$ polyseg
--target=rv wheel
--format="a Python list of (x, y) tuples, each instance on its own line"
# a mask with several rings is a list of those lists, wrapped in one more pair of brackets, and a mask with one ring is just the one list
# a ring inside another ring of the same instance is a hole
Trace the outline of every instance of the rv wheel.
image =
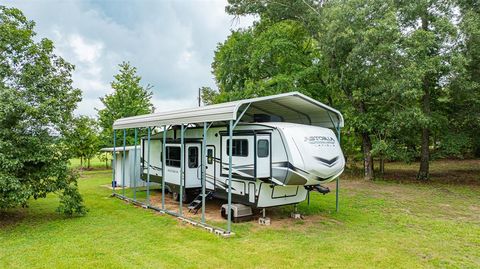
[[(180, 201), (180, 194), (176, 192), (172, 192), (172, 196), (175, 202), (176, 200), (177, 202)], [(187, 200), (187, 194), (185, 193), (183, 193), (183, 202), (186, 202)]]

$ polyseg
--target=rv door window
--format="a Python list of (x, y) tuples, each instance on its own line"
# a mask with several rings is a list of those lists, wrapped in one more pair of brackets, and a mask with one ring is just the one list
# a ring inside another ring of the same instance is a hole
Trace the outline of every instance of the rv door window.
[(208, 149), (207, 152), (207, 160), (208, 164), (212, 164), (213, 162), (213, 151), (212, 149)]
[(198, 166), (198, 147), (189, 147), (188, 150), (188, 167), (191, 168), (197, 168)]
[[(248, 155), (248, 140), (246, 139), (233, 139), (232, 150), (232, 156), (243, 157), (247, 157)], [(230, 140), (228, 138), (226, 145), (226, 150), (228, 156), (229, 154), (229, 145)]]
[(265, 139), (260, 139), (262, 140), (258, 140), (257, 145), (257, 154), (259, 158), (268, 157), (269, 155), (269, 141)]
[(167, 146), (166, 149), (166, 164), (167, 166), (176, 167), (180, 167), (180, 147), (175, 147)]

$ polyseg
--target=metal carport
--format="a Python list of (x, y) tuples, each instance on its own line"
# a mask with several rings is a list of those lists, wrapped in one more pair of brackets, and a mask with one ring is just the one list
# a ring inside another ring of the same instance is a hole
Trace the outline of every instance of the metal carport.
[[(340, 130), (344, 125), (344, 120), (342, 115), (339, 111), (298, 92), (291, 92), (281, 94), (242, 100), (194, 108), (163, 112), (119, 119), (113, 123), (114, 135), (114, 152), (116, 145), (116, 130), (123, 130), (123, 148), (126, 148), (126, 129), (135, 129), (135, 147), (137, 147), (137, 128), (148, 128), (147, 145), (150, 149), (151, 127), (161, 127), (163, 131), (163, 161), (165, 158), (166, 130), (172, 126), (180, 125), (181, 155), (180, 175), (182, 178), (184, 171), (184, 133), (189, 124), (194, 124), (198, 126), (203, 126), (203, 135), (202, 152), (205, 153), (206, 139), (206, 133), (208, 128), (213, 125), (227, 125), (230, 138), (232, 140), (233, 131), (239, 122), (253, 122), (254, 114), (264, 114), (277, 117), (280, 121), (325, 127), (335, 129), (340, 142)], [(150, 206), (149, 199), (150, 173), (148, 169), (147, 174), (147, 200), (144, 206), (177, 216), (182, 218), (182, 188), (180, 179), (180, 198), (179, 213), (166, 211), (164, 199), (165, 189), (164, 179), (162, 185), (162, 208), (158, 209)], [(202, 202), (202, 219), (200, 224), (205, 225), (205, 171), (206, 155), (202, 154), (201, 158)], [(226, 236), (231, 233), (231, 202), (232, 158), (230, 154), (229, 161), (228, 212)], [(337, 178), (336, 199), (336, 208), (338, 212), (338, 197), (339, 183)], [(127, 200), (125, 196), (125, 189), (122, 196), (117, 194), (113, 185), (113, 194)], [(148, 150), (147, 163), (150, 164), (150, 150)], [(165, 168), (164, 162), (162, 162), (162, 174)], [(232, 143), (228, 150), (232, 152)], [(123, 162), (122, 171), (126, 170)], [(137, 202), (134, 198), (133, 202)]]

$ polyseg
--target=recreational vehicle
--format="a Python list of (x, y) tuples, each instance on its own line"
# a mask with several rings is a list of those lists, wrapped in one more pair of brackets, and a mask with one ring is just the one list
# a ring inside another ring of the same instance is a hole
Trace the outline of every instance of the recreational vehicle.
[(228, 190), (231, 189), (231, 202), (258, 208), (262, 208), (300, 203), (306, 199), (308, 191), (328, 192), (328, 188), (321, 185), (335, 179), (344, 171), (345, 161), (337, 136), (338, 131), (343, 125), (343, 118), (340, 112), (311, 98), (297, 92), (243, 100), (191, 109), (181, 110), (120, 119), (114, 123), (114, 129), (148, 127), (155, 126), (157, 131), (150, 137), (143, 137), (141, 143), (141, 172), (143, 180), (160, 183), (179, 200), (179, 193), (183, 193), (183, 200), (191, 200), (201, 193), (203, 187), (204, 197), (228, 198)]
[[(337, 139), (333, 131), (327, 128), (283, 122), (266, 122), (259, 121), (251, 123), (240, 123), (233, 132), (232, 145), (232, 202), (260, 208), (299, 203), (305, 200), (308, 190), (327, 191), (320, 185), (335, 179), (343, 172), (345, 161)], [(218, 198), (227, 199), (229, 140), (227, 127), (210, 127), (207, 133), (206, 158), (206, 193)], [(185, 131), (184, 157), (183, 194), (184, 201), (193, 198), (199, 194), (202, 186), (201, 175), (202, 137), (203, 127), (190, 126)], [(177, 199), (179, 191), (181, 147), (179, 138), (180, 128), (175, 127), (166, 132), (165, 184)], [(151, 182), (161, 183), (163, 177), (162, 170), (162, 140), (163, 134), (159, 133), (152, 138), (150, 149), (151, 159), (149, 172)], [(147, 165), (145, 161), (148, 154), (148, 149), (144, 139), (142, 140), (143, 180), (147, 179)]]

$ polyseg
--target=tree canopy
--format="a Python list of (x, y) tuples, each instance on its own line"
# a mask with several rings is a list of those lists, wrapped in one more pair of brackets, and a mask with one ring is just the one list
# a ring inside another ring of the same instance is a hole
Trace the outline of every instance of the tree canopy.
[(0, 6), (0, 210), (17, 206), (26, 206), (29, 198), (44, 198), (48, 193), (57, 192), (61, 198), (59, 210), (69, 214), (84, 214), (85, 208), (77, 189), (76, 175), (68, 167), (70, 156), (64, 137), (73, 117), (73, 111), (81, 98), (81, 91), (73, 87), (71, 73), (75, 67), (53, 53), (53, 42), (45, 38), (35, 41), (34, 22), (30, 21), (17, 9)]
[[(119, 65), (119, 73), (114, 76), (114, 81), (110, 84), (114, 92), (106, 95), (100, 99), (105, 108), (98, 110), (98, 119), (101, 129), (101, 140), (102, 146), (113, 146), (113, 131), (112, 126), (115, 120), (126, 117), (134, 116), (152, 113), (154, 108), (151, 102), (152, 93), (149, 89), (153, 88), (149, 85), (145, 86), (140, 85), (141, 78), (137, 73), (137, 69), (126, 62), (124, 62)], [(128, 130), (127, 139), (127, 143), (133, 143), (133, 130)], [(117, 145), (120, 145), (122, 140), (121, 136), (117, 136)]]
[(265, 1), (261, 0), (229, 0), (226, 11), (234, 16), (256, 15), (260, 18), (253, 26), (235, 31), (222, 43), (218, 45), (212, 66), (219, 90), (215, 96), (210, 89), (204, 93), (213, 103), (296, 90), (337, 108), (345, 114), (347, 136), (343, 136), (342, 142), (347, 155), (354, 156), (361, 151), (366, 179), (374, 176), (374, 158), (379, 159), (382, 167), (384, 159), (411, 161), (417, 159), (421, 161), (418, 178), (426, 180), (429, 176), (429, 161), (433, 151), (433, 157), (463, 157), (478, 152), (478, 142), (474, 142), (478, 134), (478, 115), (479, 111), (478, 84), (478, 5), (468, 0), (416, 1), (391, 0), (387, 1), (371, 0), (326, 1), (290, 0)]

